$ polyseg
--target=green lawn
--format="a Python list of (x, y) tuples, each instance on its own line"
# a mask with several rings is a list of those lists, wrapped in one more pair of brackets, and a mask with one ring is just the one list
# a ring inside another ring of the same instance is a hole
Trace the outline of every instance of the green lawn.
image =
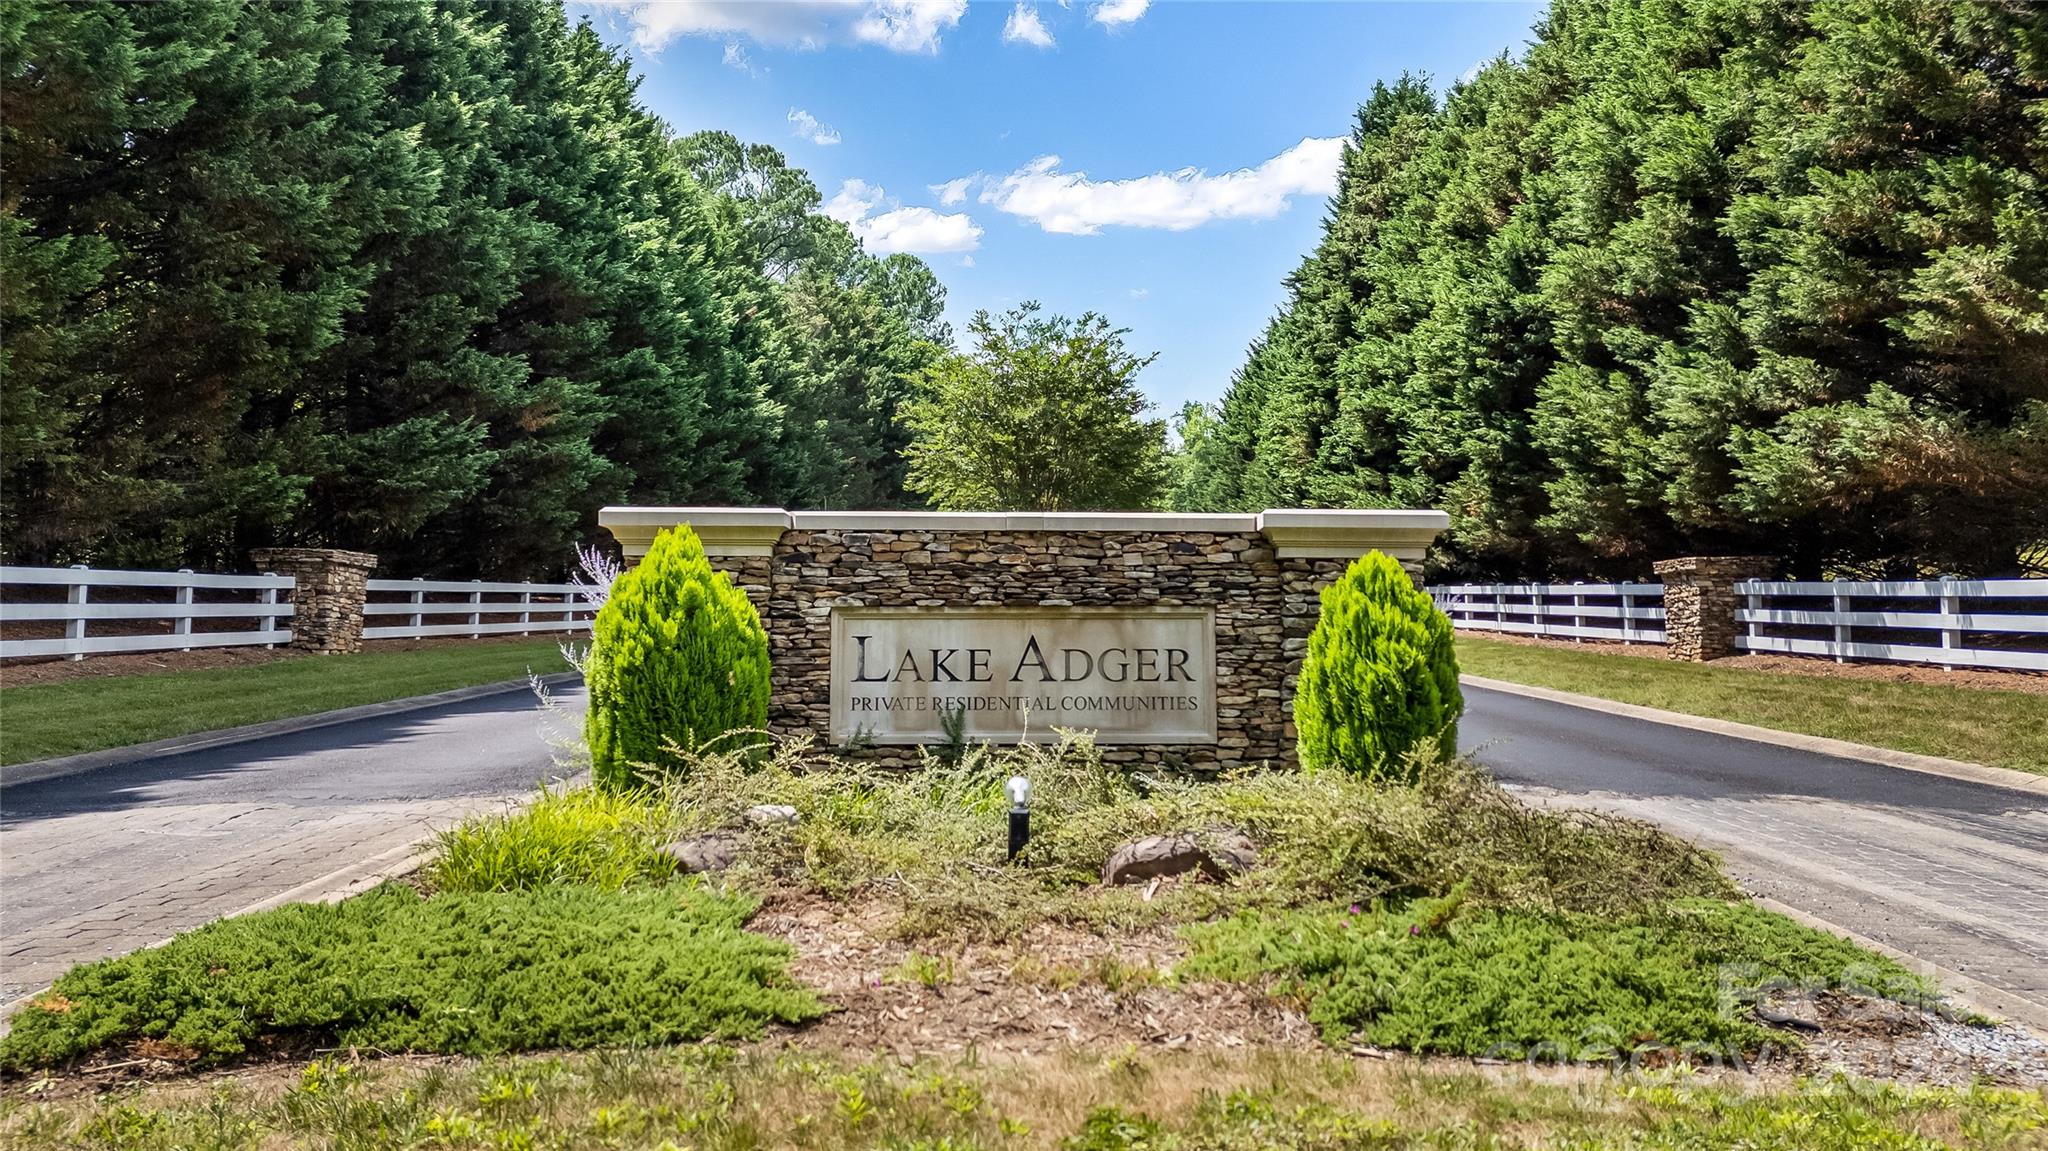
[(282, 1071), (92, 1091), (17, 1088), (0, 1095), (0, 1144), (22, 1150), (255, 1151), (260, 1148), (584, 1148), (725, 1151), (794, 1146), (824, 1151), (1207, 1151), (1566, 1147), (1586, 1151), (2040, 1151), (2048, 1126), (2048, 1097), (2039, 1088), (1902, 1086), (1850, 1079), (1802, 1080), (1495, 1068), (1274, 1049), (1058, 1049), (1037, 1058), (982, 1052), (906, 1056), (693, 1045), (488, 1059), (362, 1060), (347, 1052)]
[(546, 674), (568, 670), (553, 639), (511, 643), (482, 642), (406, 651), (292, 659), (248, 667), (85, 679), (0, 690), (0, 763), (13, 764), (471, 686), (524, 678), (530, 670)]
[(1456, 649), (1464, 673), (1707, 717), (2048, 775), (2048, 696), (1918, 683), (1896, 683), (1782, 674), (1503, 642), (1459, 635)]

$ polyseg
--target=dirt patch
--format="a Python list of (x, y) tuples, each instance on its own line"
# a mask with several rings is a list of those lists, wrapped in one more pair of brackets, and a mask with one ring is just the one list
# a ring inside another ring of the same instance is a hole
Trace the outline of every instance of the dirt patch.
[(1533, 647), (1575, 651), (1592, 654), (1628, 656), (1662, 661), (1667, 658), (1665, 647), (1657, 644), (1632, 644), (1615, 641), (1591, 640), (1579, 642), (1518, 634), (1493, 632), (1459, 627), (1457, 634), (1491, 642)]
[(1978, 669), (1959, 669), (1952, 671), (1921, 665), (1859, 663), (1839, 664), (1824, 658), (1777, 655), (1744, 655), (1711, 662), (1711, 666), (1734, 668), (1784, 674), (1881, 682), (1927, 684), (1982, 690), (2016, 691), (2048, 696), (2048, 674)]
[[(1708, 662), (1707, 666), (1822, 678), (1849, 679), (1879, 682), (1926, 684), (1972, 689), (2014, 691), (2048, 695), (2048, 674), (2019, 671), (1960, 669), (1949, 671), (1928, 665), (1872, 663), (1836, 663), (1825, 657), (1757, 654), (1735, 656)], [(1462, 633), (1498, 643), (1665, 661), (1667, 651), (1660, 645), (1596, 641), (1574, 642), (1570, 640), (1460, 629)]]
[(305, 657), (305, 653), (280, 648), (238, 647), (201, 649), (185, 652), (117, 654), (89, 657), (81, 661), (54, 660), (0, 663), (0, 689), (102, 677), (146, 675), (166, 672), (252, 666)]
[(798, 951), (791, 973), (818, 991), (833, 1011), (826, 1018), (786, 1034), (792, 1044), (853, 1052), (890, 1052), (900, 1059), (971, 1050), (1025, 1056), (1072, 1048), (1315, 1048), (1317, 1031), (1299, 1010), (1242, 985), (1173, 982), (1171, 972), (1186, 950), (1170, 930), (1158, 929), (1110, 938), (1065, 925), (1042, 924), (999, 944), (911, 944), (893, 937), (897, 911), (883, 903), (836, 904), (804, 894), (773, 899), (750, 923), (748, 929), (787, 940)]
[[(108, 676), (130, 676), (254, 666), (292, 659), (321, 658), (285, 648), (268, 649), (251, 647), (197, 649), (189, 652), (160, 652), (91, 656), (79, 661), (60, 659), (0, 663), (0, 689)], [(456, 646), (530, 643), (545, 636), (500, 635), (471, 639), (461, 636), (367, 641), (362, 650), (367, 653), (406, 652)]]

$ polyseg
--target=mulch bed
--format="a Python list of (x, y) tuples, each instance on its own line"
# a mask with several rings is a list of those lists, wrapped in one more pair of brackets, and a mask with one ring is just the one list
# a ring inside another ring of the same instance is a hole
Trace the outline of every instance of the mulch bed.
[[(2020, 671), (1972, 669), (1945, 670), (1931, 665), (1877, 663), (1836, 663), (1830, 658), (1769, 654), (1735, 656), (1708, 662), (1707, 666), (1822, 678), (1849, 679), (1879, 682), (1927, 684), (1972, 689), (2014, 691), (2048, 695), (2048, 674)], [(1596, 641), (1574, 642), (1570, 640), (1460, 629), (1462, 633), (1492, 642), (1659, 660), (1667, 658), (1661, 645)]]
[[(141, 675), (262, 665), (288, 659), (310, 658), (307, 653), (283, 648), (270, 649), (251, 647), (201, 648), (186, 652), (157, 652), (92, 656), (77, 662), (60, 658), (34, 661), (11, 661), (0, 665), (0, 689), (89, 678)], [(473, 639), (462, 636), (366, 641), (362, 651), (372, 653), (417, 651), (451, 646), (472, 646), (499, 643), (524, 643), (547, 636), (494, 635)]]
[[(898, 914), (884, 903), (851, 906), (801, 894), (769, 902), (747, 926), (751, 930), (786, 940), (796, 949), (793, 977), (819, 991), (832, 1013), (788, 1034), (798, 1044), (854, 1052), (890, 1052), (901, 1058), (972, 1050), (1026, 1056), (1061, 1048), (1316, 1047), (1318, 1031), (1299, 1010), (1243, 985), (1197, 982), (1176, 986), (1159, 980), (1186, 955), (1185, 945), (1167, 928), (1109, 937), (1066, 925), (1042, 924), (1001, 943), (904, 942), (890, 930)], [(937, 968), (937, 978), (922, 981), (913, 954)], [(1102, 980), (1105, 972), (1121, 985), (1113, 988)]]

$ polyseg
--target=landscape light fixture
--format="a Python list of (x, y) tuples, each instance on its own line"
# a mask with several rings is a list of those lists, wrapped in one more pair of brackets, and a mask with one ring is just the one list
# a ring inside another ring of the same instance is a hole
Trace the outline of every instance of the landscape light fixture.
[(1006, 859), (1014, 861), (1029, 839), (1029, 815), (1030, 781), (1024, 776), (1013, 776), (1006, 783), (1005, 792), (1010, 804), (1008, 816), (1008, 846)]

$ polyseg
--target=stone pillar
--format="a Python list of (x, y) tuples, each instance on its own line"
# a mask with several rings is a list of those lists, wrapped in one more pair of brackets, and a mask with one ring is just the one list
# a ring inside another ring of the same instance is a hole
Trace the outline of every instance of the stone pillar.
[(327, 654), (356, 652), (361, 649), (368, 576), (379, 560), (374, 554), (326, 548), (280, 548), (255, 550), (251, 554), (258, 569), (294, 577), (292, 649)]
[(1667, 656), (1674, 660), (1701, 662), (1738, 654), (1734, 639), (1742, 632), (1735, 615), (1739, 602), (1733, 586), (1738, 581), (1768, 577), (1776, 566), (1776, 559), (1766, 556), (1694, 556), (1655, 562), (1652, 568), (1663, 584)]

